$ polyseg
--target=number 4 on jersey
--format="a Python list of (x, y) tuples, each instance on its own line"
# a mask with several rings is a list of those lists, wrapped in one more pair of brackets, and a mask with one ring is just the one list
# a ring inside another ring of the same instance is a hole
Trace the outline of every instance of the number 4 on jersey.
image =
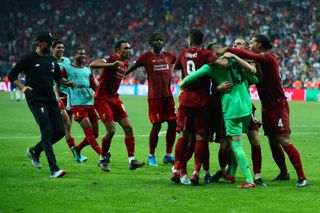
[(282, 127), (281, 128), (283, 127), (283, 123), (281, 117), (278, 121), (278, 127)]

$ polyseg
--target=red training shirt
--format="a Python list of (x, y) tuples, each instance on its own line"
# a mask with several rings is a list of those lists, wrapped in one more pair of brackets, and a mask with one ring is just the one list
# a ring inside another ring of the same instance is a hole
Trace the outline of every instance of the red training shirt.
[[(99, 81), (99, 85), (95, 93), (95, 99), (112, 98), (118, 97), (119, 96), (118, 91), (121, 82), (123, 78), (128, 67), (128, 62), (126, 59), (124, 62), (124, 66), (112, 67), (110, 67), (104, 68), (100, 76)], [(108, 62), (106, 63), (112, 63), (116, 61), (119, 61), (121, 59), (115, 54), (113, 54), (104, 59)]]
[(172, 96), (171, 87), (170, 89), (171, 83), (171, 77), (172, 67), (176, 59), (176, 58), (172, 53), (162, 51), (160, 54), (156, 54), (151, 51), (149, 51), (139, 56), (135, 63), (140, 66), (144, 66), (147, 74), (148, 84), (148, 99), (155, 99), (163, 97), (168, 97)]

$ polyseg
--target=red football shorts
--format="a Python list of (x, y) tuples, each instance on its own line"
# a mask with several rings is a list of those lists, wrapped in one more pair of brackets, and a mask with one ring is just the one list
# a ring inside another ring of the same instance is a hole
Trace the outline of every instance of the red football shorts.
[(67, 102), (67, 95), (63, 93), (61, 93), (59, 94), (61, 102), (60, 100), (59, 103), (59, 108), (62, 110), (66, 110)]
[(75, 121), (79, 121), (83, 118), (89, 118), (89, 120), (93, 123), (98, 122), (98, 117), (95, 108), (92, 106), (74, 106), (71, 111), (74, 113), (74, 119)]
[(262, 124), (256, 119), (255, 114), (256, 109), (254, 105), (252, 105), (252, 110), (251, 119), (248, 127), (248, 131), (258, 131)]
[(269, 136), (270, 135), (276, 135), (284, 133), (289, 133), (291, 132), (290, 127), (289, 112), (290, 114), (289, 106), (287, 101), (279, 101), (270, 110), (266, 109), (262, 109), (262, 122), (265, 135)]
[(174, 120), (176, 119), (175, 108), (175, 104), (174, 100), (172, 96), (168, 97), (165, 97), (157, 99), (148, 99), (149, 113), (149, 118), (151, 123), (162, 122), (170, 120)]
[(114, 98), (112, 99), (95, 99), (94, 103), (95, 107), (99, 114), (101, 121), (104, 122), (119, 121), (123, 119), (124, 118), (128, 117), (127, 112), (126, 112), (122, 102), (119, 98)]
[(209, 109), (207, 115), (207, 121), (208, 119), (207, 126), (208, 130), (212, 135), (215, 134), (214, 140), (212, 141), (219, 143), (221, 138), (225, 137), (226, 134), (225, 129), (222, 111), (221, 100), (220, 96), (216, 94), (212, 96), (211, 97), (209, 103)]
[(207, 119), (208, 107), (206, 106), (204, 107), (179, 107), (178, 111), (177, 120), (177, 125), (179, 130), (182, 131), (187, 131), (193, 133), (199, 133), (208, 132), (208, 123), (207, 125), (208, 117)]

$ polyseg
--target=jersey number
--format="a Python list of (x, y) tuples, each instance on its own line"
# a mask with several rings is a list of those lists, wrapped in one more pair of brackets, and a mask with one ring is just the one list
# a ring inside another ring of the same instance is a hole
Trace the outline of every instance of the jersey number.
[(190, 60), (188, 60), (187, 63), (187, 68), (186, 66), (187, 70), (187, 73), (188, 75), (196, 70), (195, 64), (194, 61)]
[(282, 127), (281, 128), (283, 127), (283, 123), (281, 117), (278, 121), (278, 127)]

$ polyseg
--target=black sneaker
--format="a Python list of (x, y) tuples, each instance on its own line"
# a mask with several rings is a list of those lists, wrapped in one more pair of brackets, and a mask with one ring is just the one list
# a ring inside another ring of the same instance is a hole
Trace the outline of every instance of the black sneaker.
[(130, 170), (134, 170), (140, 167), (142, 167), (146, 164), (144, 162), (140, 162), (134, 159), (132, 160), (131, 161), (129, 165), (129, 168)]
[(102, 170), (108, 172), (110, 171), (109, 166), (110, 160), (110, 156), (111, 156), (108, 152), (107, 156), (101, 156), (99, 162), (98, 160), (98, 165), (101, 169)]
[(255, 186), (259, 186), (266, 187), (267, 186), (265, 182), (260, 178), (256, 179), (255, 178), (254, 183), (257, 185)]
[(308, 181), (306, 179), (300, 178), (299, 178), (295, 186), (298, 187), (304, 187), (308, 185)]
[(220, 170), (218, 170), (215, 174), (210, 177), (210, 182), (217, 182), (223, 177), (224, 173)]
[(32, 149), (34, 148), (28, 148), (26, 151), (27, 156), (31, 159), (32, 165), (36, 168), (41, 169), (42, 167), (41, 163), (40, 162), (40, 155), (35, 153), (36, 152)]
[(290, 180), (290, 174), (289, 173), (283, 174), (280, 173), (278, 176), (271, 180), (274, 181), (285, 181)]
[(205, 174), (204, 178), (204, 182), (207, 183), (211, 183), (211, 177), (209, 173)]
[(196, 186), (200, 185), (199, 184), (199, 176), (197, 174), (193, 174), (191, 179), (190, 182), (191, 180), (191, 185)]

